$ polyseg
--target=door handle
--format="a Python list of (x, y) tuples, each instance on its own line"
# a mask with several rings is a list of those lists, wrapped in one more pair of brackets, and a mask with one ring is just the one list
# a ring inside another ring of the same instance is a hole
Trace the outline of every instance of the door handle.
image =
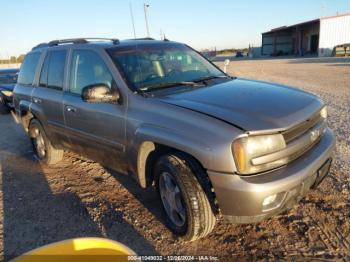
[(76, 108), (75, 108), (71, 106), (66, 106), (66, 110), (69, 112), (75, 113), (76, 112)]
[(42, 102), (41, 99), (37, 98), (33, 98), (33, 102), (37, 104), (40, 104)]

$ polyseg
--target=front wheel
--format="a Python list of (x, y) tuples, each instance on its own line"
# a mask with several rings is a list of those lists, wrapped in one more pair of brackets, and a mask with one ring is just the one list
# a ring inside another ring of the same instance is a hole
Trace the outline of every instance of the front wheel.
[(62, 160), (63, 156), (63, 150), (56, 149), (52, 146), (50, 141), (47, 137), (45, 133), (43, 128), (38, 120), (34, 119), (30, 122), (29, 129), (29, 133), (31, 140), (33, 148), (39, 161), (45, 164), (50, 165), (55, 164), (61, 160)]
[(166, 219), (166, 223), (173, 233), (188, 241), (193, 241), (206, 236), (211, 232), (215, 225), (216, 219), (207, 196), (202, 186), (197, 179), (197, 176), (202, 176), (207, 175), (203, 172), (197, 174), (192, 171), (191, 158), (177, 154), (171, 154), (160, 157), (155, 166), (155, 176), (156, 186), (164, 208)]

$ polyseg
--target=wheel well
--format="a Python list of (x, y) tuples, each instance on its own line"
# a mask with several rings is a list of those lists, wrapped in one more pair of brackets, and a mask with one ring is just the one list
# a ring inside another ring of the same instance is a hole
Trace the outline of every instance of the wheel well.
[(29, 130), (29, 126), (32, 119), (37, 118), (29, 111), (22, 111), (21, 114), (21, 118), (22, 124), (26, 132), (30, 131)]
[(159, 144), (155, 143), (154, 146), (154, 150), (149, 153), (146, 160), (145, 165), (145, 175), (146, 187), (152, 185), (154, 181), (154, 179), (153, 168), (158, 158), (163, 155), (168, 154), (180, 151), (173, 148)]
[(153, 168), (157, 159), (163, 155), (168, 154), (175, 153), (179, 153), (189, 158), (202, 168), (204, 170), (205, 170), (201, 163), (194, 157), (191, 155), (185, 152), (178, 149), (167, 146), (161, 144), (150, 142), (144, 142), (142, 146), (141, 147), (141, 152), (138, 160), (140, 166), (140, 164), (144, 166), (144, 170), (140, 170), (141, 167), (139, 167), (139, 172), (141, 171), (145, 177), (146, 187), (152, 185), (154, 180), (153, 175)]
[(193, 171), (197, 169), (196, 176), (198, 181), (201, 185), (209, 200), (213, 211), (216, 215), (219, 211), (218, 207), (216, 203), (216, 199), (214, 190), (208, 175), (207, 174), (206, 170), (200, 162), (196, 158), (189, 154), (180, 150), (167, 146), (160, 144), (150, 142), (146, 142), (151, 144), (154, 146), (150, 147), (154, 150), (149, 151), (148, 155), (145, 157), (144, 180), (143, 179), (144, 184), (140, 181), (141, 186), (146, 187), (154, 185), (154, 176), (153, 169), (156, 162), (162, 155), (169, 154), (176, 154), (184, 157), (185, 158), (190, 160), (190, 167)]

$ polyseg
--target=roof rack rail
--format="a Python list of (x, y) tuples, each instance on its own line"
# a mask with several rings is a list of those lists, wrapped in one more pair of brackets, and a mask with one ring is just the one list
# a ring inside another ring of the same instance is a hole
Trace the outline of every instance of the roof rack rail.
[(114, 44), (118, 44), (120, 43), (119, 39), (115, 38), (98, 38), (92, 37), (94, 38), (82, 38), (85, 40), (89, 41), (93, 40), (102, 41), (100, 40), (105, 41), (110, 41)]
[(145, 40), (156, 40), (153, 38), (149, 37), (146, 37), (142, 38), (136, 38), (126, 39), (129, 40), (142, 40), (140, 41)]
[(70, 43), (75, 44), (83, 44), (87, 43), (87, 40), (82, 38), (77, 38), (75, 39), (70, 39), (54, 40), (49, 42), (48, 45), (51, 46), (56, 46), (62, 44), (66, 44)]
[(32, 50), (35, 50), (41, 48), (50, 46), (47, 44), (49, 43), (41, 43), (37, 45), (32, 48)]
[(119, 40), (114, 38), (71, 38), (73, 39), (70, 39), (54, 40), (47, 43), (42, 43), (32, 48), (32, 50), (39, 49), (39, 48), (55, 46), (62, 44), (85, 44), (92, 40), (98, 40), (96, 41), (105, 40), (110, 41), (114, 44), (116, 45), (119, 44)]

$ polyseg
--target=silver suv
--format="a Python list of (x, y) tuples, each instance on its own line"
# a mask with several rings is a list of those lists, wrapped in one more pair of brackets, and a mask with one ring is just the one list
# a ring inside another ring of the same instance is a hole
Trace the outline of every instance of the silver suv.
[(150, 39), (137, 39), (120, 41), (116, 39), (71, 39), (40, 44), (28, 53), (21, 68), (17, 84), (14, 90), (14, 103), (17, 116), (30, 136), (36, 154), (42, 163), (55, 164), (63, 158), (63, 149), (68, 149), (101, 163), (105, 166), (134, 177), (142, 188), (155, 185), (161, 199), (167, 224), (174, 233), (187, 240), (195, 240), (211, 233), (219, 214), (232, 223), (252, 223), (260, 221), (293, 206), (312, 188), (316, 187), (329, 172), (335, 145), (334, 135), (326, 125), (327, 109), (320, 99), (313, 95), (294, 88), (268, 83), (230, 77), (196, 51), (184, 44)]

